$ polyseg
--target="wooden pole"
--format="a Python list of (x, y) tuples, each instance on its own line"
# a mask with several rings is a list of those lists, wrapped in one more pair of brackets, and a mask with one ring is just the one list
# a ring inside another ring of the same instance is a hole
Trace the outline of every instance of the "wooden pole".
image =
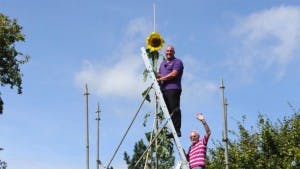
[(223, 141), (225, 144), (225, 152), (224, 150), (225, 161), (226, 169), (229, 169), (228, 152), (228, 139), (227, 122), (227, 99), (225, 99), (224, 92), (225, 88), (224, 83), (222, 78), (221, 86), (220, 86), (222, 93), (222, 99), (223, 115), (223, 122), (224, 126), (223, 137)]
[(85, 123), (86, 121), (86, 169), (89, 169), (89, 124), (88, 113), (89, 115), (88, 110), (88, 97), (89, 93), (88, 92), (88, 87), (86, 83), (85, 87), (85, 91), (84, 95), (86, 100), (86, 105), (85, 103), (86, 108), (85, 121), (86, 119)]
[(96, 143), (97, 147), (96, 160), (96, 167), (97, 165), (96, 169), (99, 169), (100, 162), (99, 155), (99, 146), (100, 144), (99, 137), (100, 125), (99, 127), (100, 119), (100, 112), (99, 103), (97, 103), (96, 119), (95, 119), (97, 122), (97, 134), (96, 132), (97, 138)]

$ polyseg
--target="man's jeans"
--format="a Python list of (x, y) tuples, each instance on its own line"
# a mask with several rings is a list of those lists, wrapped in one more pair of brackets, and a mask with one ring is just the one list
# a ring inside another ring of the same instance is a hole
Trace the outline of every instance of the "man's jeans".
[(175, 129), (178, 135), (180, 133), (181, 123), (181, 117), (180, 102), (181, 90), (175, 89), (170, 89), (168, 90), (164, 90), (163, 92), (163, 96), (170, 114), (172, 114), (171, 118), (174, 125)]

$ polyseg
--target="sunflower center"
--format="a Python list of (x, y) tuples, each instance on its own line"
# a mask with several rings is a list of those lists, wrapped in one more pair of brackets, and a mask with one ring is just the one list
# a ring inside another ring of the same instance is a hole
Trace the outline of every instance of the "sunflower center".
[(153, 38), (151, 41), (151, 46), (155, 47), (159, 47), (161, 44), (161, 39), (159, 38)]

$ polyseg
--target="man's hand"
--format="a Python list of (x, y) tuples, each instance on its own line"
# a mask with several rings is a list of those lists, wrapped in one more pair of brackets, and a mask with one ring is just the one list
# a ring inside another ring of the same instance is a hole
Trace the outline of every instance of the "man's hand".
[(197, 119), (201, 121), (205, 128), (206, 132), (206, 136), (208, 139), (211, 134), (210, 128), (209, 127), (205, 120), (203, 115), (201, 114), (203, 113), (197, 113)]
[(197, 119), (201, 121), (205, 120), (204, 119), (204, 117), (202, 113), (197, 113)]
[(160, 73), (158, 72), (154, 72), (157, 79), (161, 77)]

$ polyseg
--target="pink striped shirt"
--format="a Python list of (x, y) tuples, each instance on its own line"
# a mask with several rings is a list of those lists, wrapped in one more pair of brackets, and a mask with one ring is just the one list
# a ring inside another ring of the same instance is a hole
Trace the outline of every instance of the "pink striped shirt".
[(206, 135), (201, 139), (196, 143), (197, 144), (191, 146), (190, 149), (189, 153), (188, 151), (189, 160), (189, 164), (191, 169), (195, 167), (200, 166), (204, 167), (205, 166), (205, 162), (206, 154), (207, 144), (209, 137), (206, 136)]

